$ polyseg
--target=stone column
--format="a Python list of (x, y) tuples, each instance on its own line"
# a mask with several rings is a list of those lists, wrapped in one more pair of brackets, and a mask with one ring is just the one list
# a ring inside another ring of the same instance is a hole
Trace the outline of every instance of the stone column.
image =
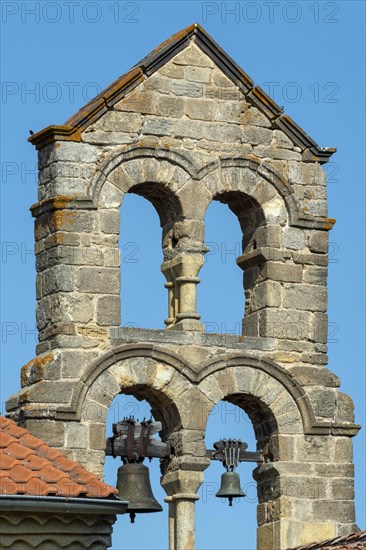
[(193, 550), (195, 546), (195, 501), (199, 499), (198, 495), (194, 493), (190, 494), (186, 493), (179, 494), (179, 493), (172, 496), (176, 503), (175, 506), (175, 550)]
[(182, 276), (176, 279), (180, 290), (179, 294), (180, 298), (179, 308), (179, 312), (177, 315), (177, 321), (191, 320), (195, 321), (200, 319), (200, 315), (196, 311), (196, 285), (199, 284), (200, 280), (198, 277)]
[(202, 324), (199, 322), (200, 316), (196, 311), (196, 288), (200, 280), (197, 276), (199, 271), (203, 264), (203, 259), (202, 254), (181, 254), (174, 259), (164, 262), (161, 269), (167, 280), (165, 287), (168, 289), (168, 295), (169, 309), (168, 318), (165, 322), (169, 328), (185, 330), (202, 330)]
[(174, 324), (175, 316), (175, 305), (174, 286), (175, 286), (173, 282), (168, 282), (164, 285), (166, 289), (167, 287), (168, 293), (168, 317), (164, 322), (167, 326), (168, 327)]
[(173, 499), (173, 497), (165, 497), (165, 502), (169, 503), (169, 527), (168, 525), (169, 533), (169, 550), (175, 550), (175, 533), (176, 511), (176, 503)]
[(168, 495), (165, 501), (169, 503), (169, 550), (194, 550), (195, 546), (195, 501), (199, 500), (197, 492), (203, 481), (203, 471), (210, 463), (209, 459), (201, 459), (189, 457), (188, 460), (180, 461), (184, 468), (188, 467), (190, 461), (191, 470), (181, 469), (167, 472), (162, 478), (161, 484)]

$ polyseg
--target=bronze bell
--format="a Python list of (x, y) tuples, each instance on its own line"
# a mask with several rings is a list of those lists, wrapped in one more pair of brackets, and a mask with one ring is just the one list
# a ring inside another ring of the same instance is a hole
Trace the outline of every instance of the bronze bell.
[(130, 512), (131, 523), (134, 523), (136, 513), (142, 513), (161, 512), (162, 508), (155, 498), (152, 491), (149, 475), (149, 469), (141, 463), (127, 463), (118, 468), (117, 488), (121, 499), (129, 501), (127, 512)]
[(242, 497), (246, 496), (242, 490), (240, 484), (240, 478), (239, 474), (233, 471), (228, 471), (223, 473), (221, 477), (221, 486), (219, 490), (216, 495), (216, 497), (227, 498), (229, 499), (229, 506), (232, 506), (232, 502), (233, 498)]

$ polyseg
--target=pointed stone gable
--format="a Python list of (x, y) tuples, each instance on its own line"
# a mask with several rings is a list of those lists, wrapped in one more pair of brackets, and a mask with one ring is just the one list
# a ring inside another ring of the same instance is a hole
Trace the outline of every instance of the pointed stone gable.
[[(320, 166), (322, 162), (326, 162), (334, 150), (321, 148), (300, 128), (239, 68), (199, 25), (192, 25), (169, 39), (128, 72), (117, 80), (66, 122), (64, 126), (51, 126), (28, 139), (40, 149), (40, 166), (43, 170), (40, 178), (39, 199), (44, 199), (51, 194), (73, 198), (78, 195), (91, 196), (90, 181), (95, 175), (94, 163), (97, 159), (103, 171), (103, 161), (108, 150), (132, 146), (163, 149), (177, 149), (190, 155), (195, 151), (196, 166), (207, 166), (219, 157), (254, 157), (264, 171), (273, 171), (290, 186), (286, 192), (296, 203), (294, 216), (300, 220), (322, 218), (318, 225), (331, 227), (334, 221), (327, 218), (325, 173)], [(274, 208), (278, 217), (279, 198), (274, 195), (268, 209)], [(57, 139), (59, 150), (48, 153), (47, 144), (51, 144)], [(304, 193), (304, 184), (311, 185), (311, 193)], [(66, 164), (48, 165), (55, 160), (66, 161)], [(105, 155), (100, 155), (100, 147), (105, 148)], [(122, 169), (125, 183), (129, 178)], [(121, 192), (128, 190), (122, 186)]]
[[(260, 87), (254, 85), (252, 80), (220, 47), (206, 32), (200, 25), (194, 24), (177, 33), (158, 47), (129, 71), (119, 78), (66, 122), (64, 126), (50, 126), (28, 139), (39, 148), (58, 139), (62, 141), (80, 141), (82, 132), (122, 98), (129, 94), (134, 88), (161, 68), (172, 58), (177, 58), (176, 63), (188, 67), (187, 73), (177, 70), (173, 70), (173, 74), (166, 75), (179, 79), (183, 78), (194, 83), (211, 84), (207, 78), (208, 72), (196, 70), (200, 68), (209, 68), (220, 67), (225, 75), (249, 101), (251, 105), (258, 106), (260, 111), (265, 113), (272, 127), (282, 130), (291, 141), (300, 148), (306, 160), (326, 162), (336, 149), (319, 147), (291, 118), (283, 114), (283, 108), (278, 106)], [(187, 96), (192, 97), (203, 97), (194, 86), (187, 87)], [(182, 96), (186, 93), (179, 85), (177, 90), (172, 92)], [(199, 46), (199, 51), (191, 48), (193, 44)], [(178, 54), (182, 51), (186, 53), (180, 59)], [(160, 92), (167, 93), (168, 90), (159, 89)]]
[[(93, 162), (98, 159), (101, 165), (107, 152), (129, 146), (163, 149), (176, 149), (194, 154), (198, 168), (216, 162), (217, 156), (234, 158), (244, 156), (253, 157), (267, 170), (277, 171), (281, 179), (289, 181), (290, 187), (286, 193), (292, 195), (298, 204), (296, 217), (320, 217), (324, 219), (321, 225), (332, 224), (332, 220), (328, 220), (325, 190), (325, 173), (321, 170), (319, 162), (308, 163), (309, 149), (300, 147), (294, 133), (284, 131), (265, 105), (275, 105), (268, 97), (265, 103), (256, 101), (235, 83), (216, 62), (192, 40), (186, 47), (160, 66), (155, 72), (139, 82), (133, 80), (134, 69), (116, 82), (128, 84), (125, 96), (108, 108), (100, 105), (102, 94), (68, 121), (64, 128), (73, 128), (72, 124), (79, 125), (81, 130), (73, 134), (72, 141), (69, 145), (59, 136), (59, 150), (48, 154), (48, 146), (42, 150), (43, 136), (49, 137), (47, 129), (31, 137), (30, 141), (41, 147), (39, 164), (42, 170), (39, 199), (44, 199), (49, 193), (63, 196), (90, 195), (90, 179), (95, 175)], [(278, 197), (274, 194), (269, 209), (279, 207)], [(304, 195), (304, 183), (312, 185), (312, 192)], [(124, 178), (125, 185), (130, 186), (128, 175), (122, 169)], [(48, 164), (56, 159), (65, 162), (54, 166)], [(105, 155), (100, 156), (100, 147), (105, 147)], [(128, 88), (133, 81), (133, 90)], [(127, 190), (122, 184), (121, 191)]]
[[(300, 156), (297, 151), (293, 152), (294, 145), (281, 130), (271, 130), (271, 123), (258, 109), (250, 105), (242, 92), (207, 55), (202, 52), (196, 44), (191, 44), (143, 82), (124, 98), (114, 105), (113, 109), (103, 114), (97, 122), (88, 127), (82, 135), (82, 142), (103, 145), (134, 143), (137, 140), (144, 140), (145, 145), (168, 147), (199, 148), (203, 154), (215, 151), (224, 151), (230, 154), (239, 154), (244, 152), (266, 154), (265, 146), (283, 148), (276, 156), (300, 161)], [(264, 148), (257, 150), (260, 143)]]

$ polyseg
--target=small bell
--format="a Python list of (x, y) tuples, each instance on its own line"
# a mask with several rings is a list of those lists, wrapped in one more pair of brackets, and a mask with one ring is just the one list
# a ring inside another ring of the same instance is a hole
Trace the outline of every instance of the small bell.
[(142, 513), (161, 512), (162, 508), (155, 498), (152, 491), (149, 475), (149, 469), (141, 463), (127, 463), (118, 468), (117, 488), (119, 493), (119, 497), (130, 502), (129, 503), (126, 511), (130, 513), (131, 523), (134, 523), (136, 513)]
[(238, 498), (246, 496), (244, 492), (242, 491), (240, 483), (240, 478), (239, 474), (233, 471), (228, 471), (223, 473), (221, 477), (221, 486), (219, 490), (215, 496), (229, 499), (229, 506), (233, 506), (232, 505), (233, 498)]

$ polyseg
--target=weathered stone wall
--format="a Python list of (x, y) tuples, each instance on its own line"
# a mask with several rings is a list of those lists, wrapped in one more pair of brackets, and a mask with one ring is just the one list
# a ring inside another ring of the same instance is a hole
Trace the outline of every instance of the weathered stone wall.
[[(81, 142), (61, 141), (49, 144), (39, 150), (40, 179), (38, 204), (34, 206), (37, 272), (37, 320), (39, 332), (38, 356), (22, 369), (22, 390), (8, 400), (8, 411), (36, 434), (82, 463), (85, 467), (103, 475), (106, 412), (114, 397), (122, 391), (150, 401), (155, 417), (163, 421), (163, 437), (172, 443), (176, 456), (163, 466), (163, 484), (169, 496), (173, 523), (194, 514), (194, 499), (208, 462), (205, 456), (204, 433), (210, 409), (223, 398), (243, 407), (252, 419), (259, 447), (266, 449), (267, 462), (254, 472), (258, 483), (258, 548), (283, 548), (352, 531), (354, 519), (352, 452), (350, 437), (357, 433), (351, 400), (338, 390), (340, 380), (327, 369), (327, 271), (328, 231), (333, 224), (327, 217), (325, 173), (318, 162), (311, 159), (280, 130), (274, 126), (270, 110), (257, 105), (251, 91), (246, 95), (193, 43), (152, 74), (81, 134)], [(120, 329), (120, 307), (119, 208), (127, 191), (139, 194), (150, 200), (158, 212), (162, 228), (163, 272), (167, 279), (168, 311), (165, 331)], [(236, 262), (243, 269), (246, 309), (243, 313), (243, 337), (203, 334), (196, 306), (196, 290), (204, 255), (204, 221), (206, 210), (213, 199), (226, 203), (238, 218), (243, 232), (243, 252)], [(176, 550), (181, 550), (187, 542), (182, 527), (175, 530)]]

